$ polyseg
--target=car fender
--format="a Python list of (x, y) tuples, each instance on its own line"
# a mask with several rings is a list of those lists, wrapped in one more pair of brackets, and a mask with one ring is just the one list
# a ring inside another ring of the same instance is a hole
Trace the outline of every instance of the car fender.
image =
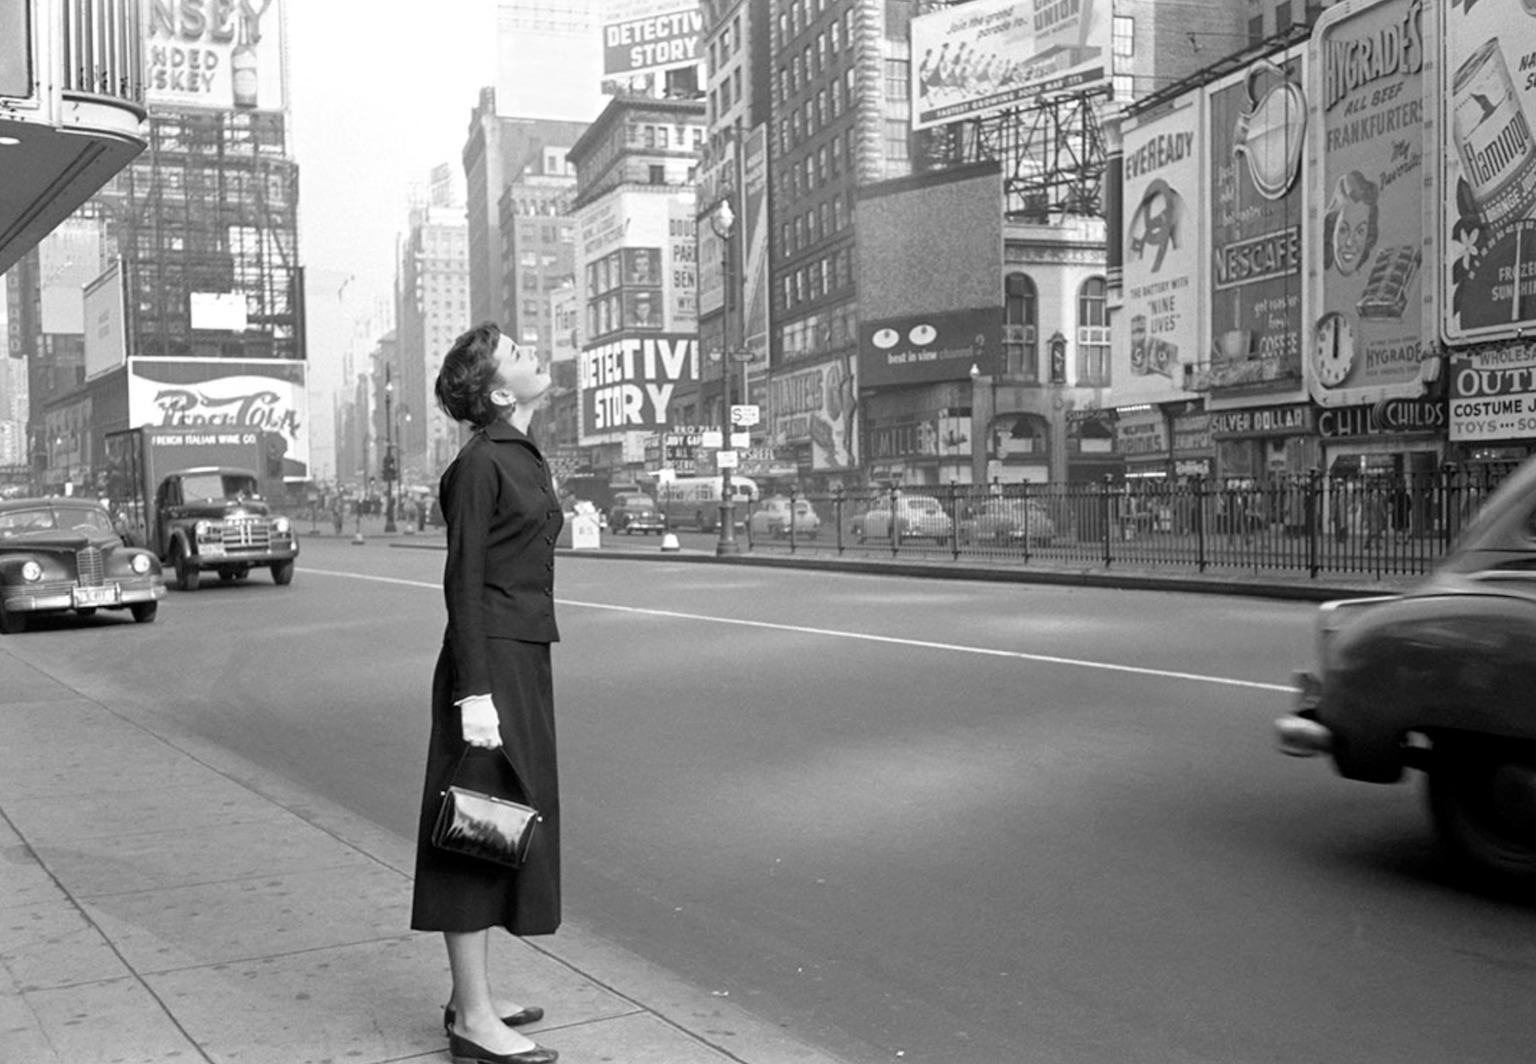
[(1536, 741), (1536, 712), (1528, 695), (1536, 681), (1536, 603), (1529, 595), (1486, 590), (1414, 595), (1388, 599), (1359, 611), (1328, 637), (1318, 720), (1334, 732), (1334, 760), (1342, 776), (1388, 783), (1400, 777), (1405, 763), (1404, 744), (1409, 733), (1464, 732)]

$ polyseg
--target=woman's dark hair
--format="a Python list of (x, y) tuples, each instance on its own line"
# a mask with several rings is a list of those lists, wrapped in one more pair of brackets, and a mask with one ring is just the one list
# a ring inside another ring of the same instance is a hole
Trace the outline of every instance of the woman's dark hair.
[(434, 390), (439, 406), (453, 419), (480, 428), (496, 420), (502, 410), (491, 401), (491, 393), (499, 382), (496, 353), (501, 335), (499, 327), (493, 322), (484, 322), (461, 334), (446, 354), (435, 382)]

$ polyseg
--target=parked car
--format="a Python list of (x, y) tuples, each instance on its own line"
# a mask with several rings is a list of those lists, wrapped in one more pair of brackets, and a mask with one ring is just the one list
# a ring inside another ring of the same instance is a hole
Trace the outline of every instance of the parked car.
[(136, 622), (152, 622), (166, 590), (160, 563), (152, 551), (126, 545), (107, 510), (98, 502), (83, 498), (51, 497), (10, 499), (0, 502), (0, 635), (23, 632), (30, 617), (44, 613), (90, 615), (101, 609), (128, 609)]
[(1016, 498), (990, 498), (977, 505), (971, 513), (960, 520), (956, 530), (961, 544), (980, 543), (1025, 544), (1042, 546), (1050, 544), (1055, 536), (1054, 522), (1043, 504), (1036, 499)]
[(608, 529), (613, 532), (622, 532), (628, 535), (638, 532), (644, 534), (665, 533), (666, 523), (655, 503), (649, 496), (638, 493), (625, 493), (618, 496), (608, 516)]
[(787, 496), (774, 495), (766, 498), (752, 511), (749, 523), (750, 532), (754, 537), (777, 538), (788, 538), (792, 527), (795, 536), (814, 538), (819, 534), (820, 518), (808, 500), (800, 499), (793, 500), (793, 517), (791, 518), (792, 502)]
[(1530, 693), (1536, 688), (1536, 461), (1527, 461), (1490, 498), (1434, 573), (1407, 593), (1329, 602), (1318, 613), (1315, 670), (1297, 674), (1296, 709), (1275, 723), (1281, 751), (1298, 756), (1329, 755), (1341, 777), (1368, 782), (1392, 784), (1413, 768), (1425, 774), (1431, 820), (1449, 853), (1464, 866), (1493, 879), (1536, 884), (1536, 713)]
[[(953, 530), (953, 521), (938, 500), (930, 496), (899, 494), (895, 501), (895, 524), (902, 538), (915, 539), (929, 538), (943, 543), (949, 539)], [(889, 496), (876, 500), (873, 507), (856, 519), (854, 533), (860, 541), (872, 538), (888, 538), (892, 536), (893, 514)]]

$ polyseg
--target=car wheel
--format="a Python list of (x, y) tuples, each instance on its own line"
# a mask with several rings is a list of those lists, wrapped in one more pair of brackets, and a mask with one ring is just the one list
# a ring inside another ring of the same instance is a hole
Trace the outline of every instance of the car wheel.
[(179, 546), (174, 549), (173, 563), (179, 585), (182, 591), (192, 592), (198, 590), (201, 574), (199, 569), (187, 557), (183, 549)]
[(294, 575), (295, 565), (294, 561), (289, 560), (272, 564), (271, 570), (274, 584), (284, 586), (291, 584)]
[(1536, 881), (1536, 748), (1528, 744), (1468, 738), (1437, 741), (1427, 773), (1430, 814), (1443, 845), (1460, 864), (1494, 882), (1528, 884)]
[(134, 621), (138, 623), (151, 623), (155, 620), (158, 610), (158, 602), (152, 601), (151, 602), (134, 604), (129, 608)]
[(7, 635), (19, 634), (25, 631), (27, 623), (27, 618), (25, 614), (9, 610), (0, 602), (0, 634)]

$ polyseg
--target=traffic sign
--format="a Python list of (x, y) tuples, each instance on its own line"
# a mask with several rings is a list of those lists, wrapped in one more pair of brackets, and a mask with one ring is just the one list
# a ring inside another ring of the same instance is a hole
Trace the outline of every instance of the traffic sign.
[(755, 404), (736, 404), (731, 406), (731, 423), (736, 426), (749, 428), (758, 425), (761, 420), (761, 411), (759, 406)]

